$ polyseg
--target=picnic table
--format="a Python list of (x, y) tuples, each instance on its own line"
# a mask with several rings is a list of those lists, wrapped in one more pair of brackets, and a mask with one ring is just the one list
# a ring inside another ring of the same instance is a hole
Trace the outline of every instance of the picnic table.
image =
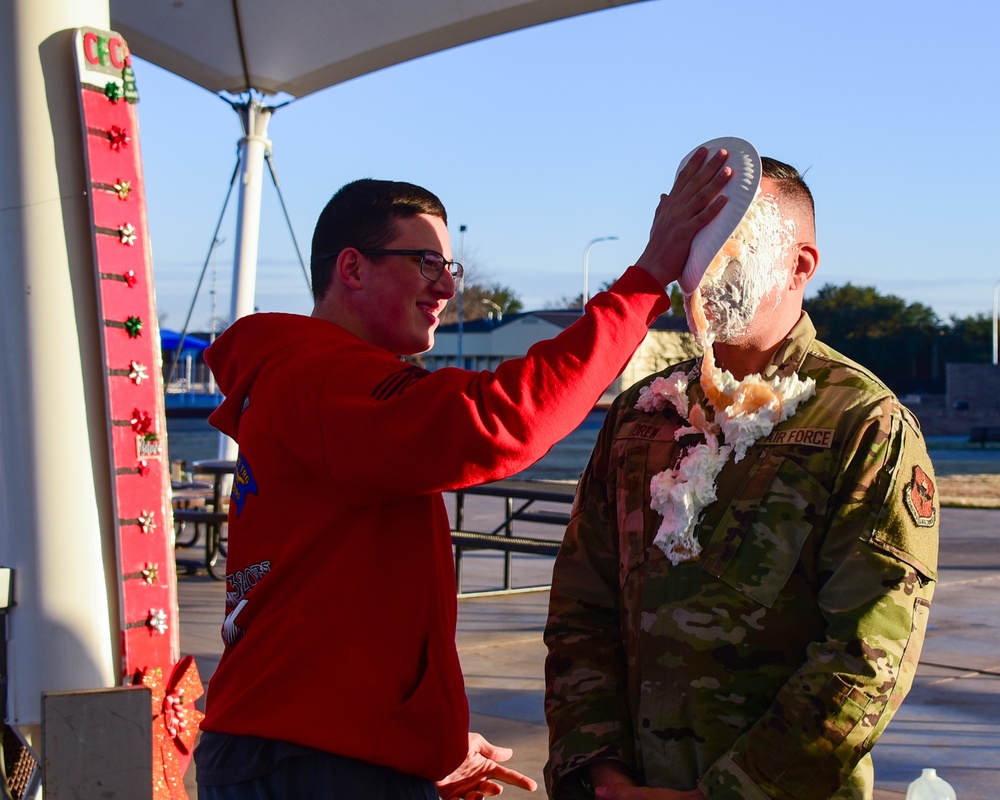
[[(549, 588), (548, 584), (515, 587), (513, 580), (513, 557), (515, 553), (555, 557), (558, 552), (564, 530), (570, 519), (570, 507), (575, 497), (576, 483), (507, 479), (468, 488), (455, 492), (455, 511), (454, 528), (451, 535), (455, 553), (455, 567), (458, 596), (463, 597), (545, 590)], [(484, 549), (498, 550), (504, 552), (502, 588), (467, 592), (463, 590), (462, 570), (464, 551)], [(469, 496), (503, 498), (503, 511), (498, 524), (490, 531), (465, 531), (465, 499)], [(515, 535), (516, 523), (536, 523), (555, 526), (559, 529), (559, 539), (546, 538), (535, 535)], [(556, 504), (565, 508), (552, 509), (541, 504)]]
[[(191, 475), (209, 477), (208, 481), (193, 481), (177, 484), (173, 494), (173, 516), (177, 533), (176, 546), (182, 548), (193, 547), (203, 532), (205, 552), (203, 561), (178, 560), (177, 564), (196, 569), (204, 567), (210, 576), (217, 580), (225, 580), (224, 560), (227, 554), (226, 524), (228, 516), (223, 502), (224, 480), (234, 472), (235, 461), (210, 459), (193, 461)], [(188, 523), (192, 525), (192, 533), (190, 539), (185, 540), (182, 534)]]

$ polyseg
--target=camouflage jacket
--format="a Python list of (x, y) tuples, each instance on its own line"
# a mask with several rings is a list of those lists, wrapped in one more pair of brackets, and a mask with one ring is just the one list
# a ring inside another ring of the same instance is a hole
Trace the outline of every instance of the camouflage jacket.
[[(937, 566), (938, 506), (932, 467), (916, 420), (872, 374), (815, 340), (814, 326), (804, 314), (764, 373), (764, 378), (796, 371), (817, 381), (817, 393), (736, 463), (730, 458), (717, 479), (717, 500), (706, 508), (695, 533), (703, 549), (699, 559), (674, 566), (652, 541), (661, 517), (650, 509), (650, 478), (677, 461), (685, 441), (674, 442), (674, 432), (685, 423), (671, 407), (652, 414), (635, 409), (641, 383), (621, 395), (612, 407), (579, 488), (569, 529), (555, 567), (546, 634), (546, 705), (551, 755), (544, 774), (552, 798), (590, 797), (583, 782), (591, 761), (620, 759), (642, 785), (702, 791), (710, 800), (760, 798), (861, 798), (872, 796), (871, 749), (911, 686), (924, 635)], [(697, 374), (700, 362), (690, 361), (663, 371)], [(691, 378), (689, 398), (703, 400), (697, 380)]]

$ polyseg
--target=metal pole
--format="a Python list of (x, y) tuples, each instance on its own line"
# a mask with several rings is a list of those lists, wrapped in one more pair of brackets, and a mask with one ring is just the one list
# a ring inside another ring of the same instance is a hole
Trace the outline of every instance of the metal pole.
[(586, 245), (584, 256), (583, 283), (583, 290), (581, 306), (581, 314), (583, 314), (587, 303), (589, 299), (589, 291), (588, 287), (589, 279), (589, 253), (592, 246), (598, 242), (612, 240), (617, 240), (618, 236), (605, 236), (593, 239)]
[(273, 110), (250, 95), (244, 103), (232, 106), (240, 115), (245, 135), (240, 142), (240, 172), (232, 299), (230, 323), (254, 312), (255, 300), (255, 289), (261, 208), (262, 180), (266, 153), (271, 147), (271, 141), (266, 137), (267, 127)]
[[(239, 162), (237, 161), (223, 205), (218, 219), (210, 248), (202, 268), (186, 318), (180, 333), (180, 337), (166, 381), (168, 385), (173, 381), (185, 338), (205, 274), (214, 253), (219, 244), (223, 241), (218, 236), (239, 170)], [(214, 296), (213, 298), (213, 316), (214, 314)], [(214, 330), (214, 319), (212, 323)]]
[[(267, 127), (274, 108), (263, 105), (250, 91), (242, 103), (233, 103), (232, 107), (240, 116), (244, 134), (239, 144), (239, 182), (230, 324), (243, 317), (253, 313), (255, 309), (255, 291), (264, 164), (266, 155), (271, 148), (271, 141), (266, 137)], [(238, 452), (237, 443), (224, 434), (219, 433), (218, 456), (220, 460), (235, 460)]]
[[(457, 290), (458, 296), (458, 323), (457, 346), (456, 358), (457, 362), (456, 366), (460, 368), (464, 368), (463, 347), (464, 305), (464, 274), (459, 279)], [(460, 235), (460, 257), (459, 261), (464, 265), (465, 257), (465, 234), (468, 227), (464, 224), (459, 227)]]
[(1000, 311), (1000, 304), (997, 299), (1000, 298), (1000, 279), (994, 284), (993, 295), (993, 316), (992, 339), (992, 361), (993, 365), (998, 365), (998, 311)]
[(307, 289), (311, 294), (312, 290), (310, 275), (306, 268), (284, 199), (277, 173), (270, 150), (265, 150), (265, 159), (270, 171), (271, 175), (286, 222), (306, 284)]

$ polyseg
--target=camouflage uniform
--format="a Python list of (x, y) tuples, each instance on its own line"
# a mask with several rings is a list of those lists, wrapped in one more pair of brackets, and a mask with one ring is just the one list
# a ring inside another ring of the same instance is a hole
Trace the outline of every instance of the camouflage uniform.
[[(661, 518), (650, 509), (650, 478), (678, 460), (684, 445), (701, 441), (697, 435), (675, 443), (673, 432), (684, 424), (672, 408), (651, 414), (635, 410), (640, 384), (620, 396), (610, 411), (578, 491), (573, 516), (555, 568), (547, 628), (546, 705), (551, 751), (545, 779), (553, 798), (590, 797), (584, 783), (589, 762), (607, 758), (623, 761), (642, 785), (701, 791), (709, 798), (871, 798), (874, 777), (869, 752), (911, 686), (924, 635), (937, 565), (938, 507), (931, 464), (916, 420), (872, 374), (815, 340), (813, 325), (804, 314), (763, 375), (767, 378), (796, 371), (817, 381), (816, 395), (750, 449), (742, 462), (727, 462), (717, 480), (718, 500), (706, 508), (696, 532), (703, 551), (699, 559), (674, 566), (652, 541)], [(689, 361), (662, 372), (698, 374), (699, 362)], [(698, 381), (692, 376), (689, 398), (704, 401)]]

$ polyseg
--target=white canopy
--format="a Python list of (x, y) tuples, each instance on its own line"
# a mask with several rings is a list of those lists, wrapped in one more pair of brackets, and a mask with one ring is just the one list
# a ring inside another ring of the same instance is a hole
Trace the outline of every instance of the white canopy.
[[(631, 3), (637, 0), (353, 0), (186, 0), (110, 0), (111, 25), (126, 38), (131, 52), (211, 91), (242, 95), (243, 101), (233, 104), (240, 116), (244, 135), (240, 141), (239, 190), (230, 321), (254, 312), (263, 164), (272, 146), (266, 130), (274, 107), (262, 96), (286, 94), (297, 98), (381, 68), (488, 37), (563, 18)], [(221, 458), (235, 458), (236, 444), (222, 437), (219, 453)]]
[(134, 53), (211, 91), (239, 94), (252, 89), (265, 94), (289, 93), (297, 98), (361, 75), (431, 53), (517, 29), (606, 8), (628, 4), (636, 0), (361, 0), (293, 0), (281, 3), (270, 0), (200, 0), (184, 2), (165, 0), (110, 0), (112, 27), (123, 35)]

